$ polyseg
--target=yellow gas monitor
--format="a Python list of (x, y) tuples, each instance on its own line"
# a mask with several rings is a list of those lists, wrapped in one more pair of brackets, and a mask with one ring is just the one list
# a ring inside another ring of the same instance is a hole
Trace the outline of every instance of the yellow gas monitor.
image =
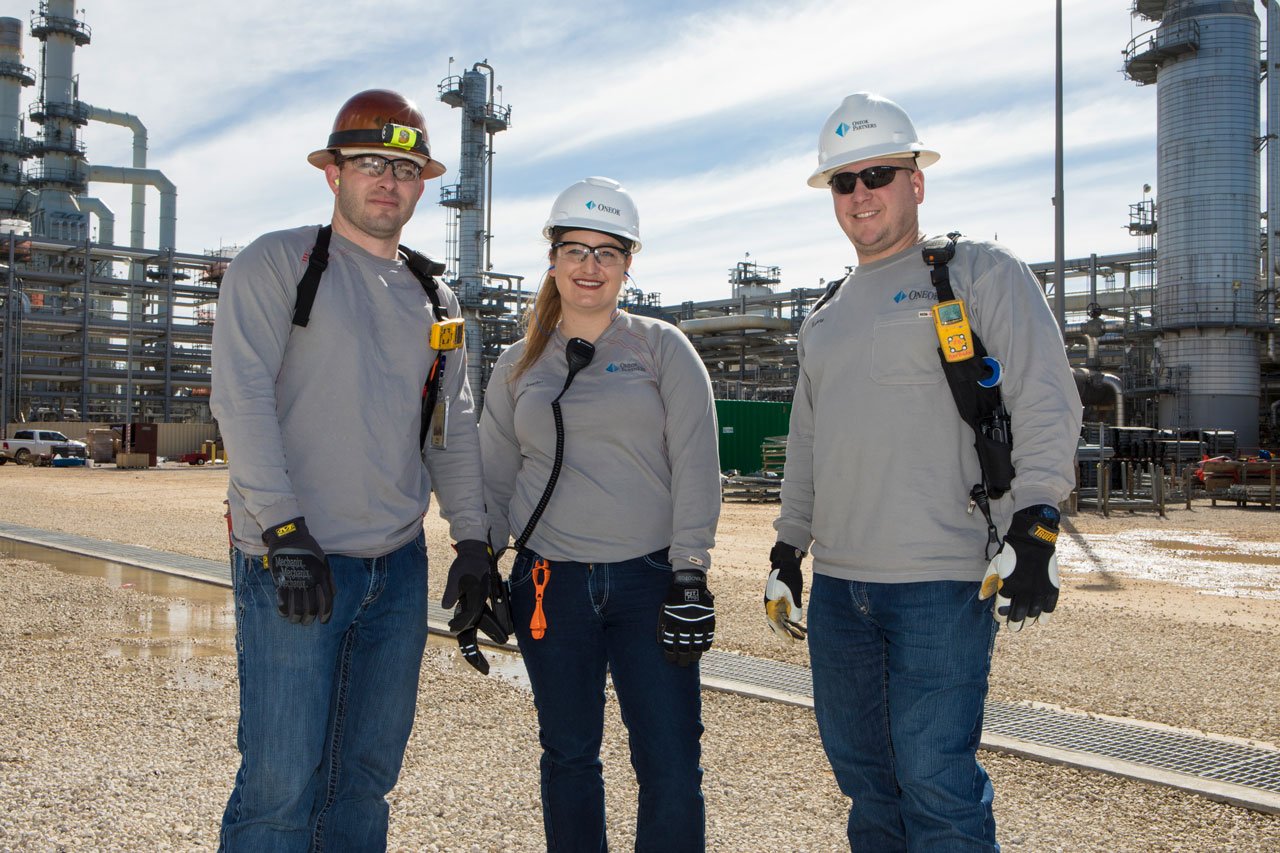
[(432, 325), (430, 336), (430, 348), (439, 351), (446, 351), (455, 349), (461, 346), (463, 342), (464, 319), (460, 318), (438, 321)]
[(948, 362), (956, 362), (969, 359), (975, 354), (972, 345), (972, 333), (963, 303), (959, 300), (950, 300), (934, 305), (932, 311), (938, 340), (944, 359)]

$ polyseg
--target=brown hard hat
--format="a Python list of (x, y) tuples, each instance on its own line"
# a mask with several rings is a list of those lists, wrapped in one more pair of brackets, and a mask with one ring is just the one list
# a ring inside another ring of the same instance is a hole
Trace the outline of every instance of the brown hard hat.
[(347, 100), (337, 113), (326, 147), (313, 152), (307, 158), (318, 169), (335, 162), (334, 151), (340, 149), (359, 149), (364, 151), (386, 149), (388, 154), (399, 153), (406, 159), (411, 159), (423, 165), (422, 178), (434, 178), (446, 172), (446, 166), (431, 158), (425, 118), (414, 103), (396, 92), (382, 89), (370, 89), (358, 93)]

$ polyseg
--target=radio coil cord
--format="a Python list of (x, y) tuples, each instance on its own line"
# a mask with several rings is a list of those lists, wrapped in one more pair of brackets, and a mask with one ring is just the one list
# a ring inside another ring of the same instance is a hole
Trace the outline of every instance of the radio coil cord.
[[(557, 482), (562, 465), (565, 433), (562, 413), (559, 402), (569, 387), (577, 373), (590, 363), (594, 355), (595, 348), (590, 342), (576, 337), (569, 340), (566, 347), (568, 373), (563, 387), (551, 404), (555, 425), (556, 443), (552, 470), (545, 488), (523, 531), (517, 539), (514, 546), (518, 552), (523, 549), (549, 502)], [(543, 610), (543, 599), (550, 576), (548, 560), (540, 559), (534, 564), (533, 575), (535, 586), (535, 607), (530, 624), (531, 637), (541, 640), (545, 635), (547, 624)]]
[(545, 488), (521, 535), (516, 539), (515, 546), (517, 551), (523, 549), (549, 502), (559, 476), (563, 461), (564, 433), (563, 418), (559, 402), (571, 384), (576, 374), (590, 363), (594, 355), (595, 347), (589, 342), (580, 338), (573, 338), (568, 341), (566, 348), (566, 356), (568, 364), (568, 373), (563, 388), (551, 404), (555, 424), (556, 444), (552, 470)]

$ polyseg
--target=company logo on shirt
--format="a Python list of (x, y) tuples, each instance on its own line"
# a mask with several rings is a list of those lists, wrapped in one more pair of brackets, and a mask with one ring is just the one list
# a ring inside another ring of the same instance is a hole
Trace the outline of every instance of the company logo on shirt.
[(612, 362), (605, 368), (607, 372), (611, 373), (620, 372), (645, 372), (644, 366), (637, 362), (624, 362), (618, 363)]
[(922, 299), (927, 299), (935, 302), (937, 298), (935, 290), (913, 290), (909, 292), (899, 290), (891, 299), (896, 303), (901, 303), (904, 301), (916, 301)]

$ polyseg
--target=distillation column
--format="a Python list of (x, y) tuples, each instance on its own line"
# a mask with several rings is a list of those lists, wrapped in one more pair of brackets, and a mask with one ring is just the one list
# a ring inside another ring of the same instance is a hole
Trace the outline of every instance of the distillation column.
[(32, 224), (35, 234), (76, 242), (85, 240), (88, 235), (88, 217), (78, 207), (74, 197), (85, 193), (88, 181), (84, 144), (78, 138), (79, 128), (88, 122), (88, 109), (78, 101), (73, 65), (74, 49), (90, 42), (90, 29), (75, 17), (74, 0), (44, 0), (31, 23), (31, 34), (43, 42), (40, 100), (30, 110), (31, 120), (43, 126), (41, 136), (34, 141), (33, 153), (42, 159), (29, 175), (29, 183), (41, 194)]
[(456, 247), (450, 246), (450, 267), (456, 259), (454, 289), (460, 300), (467, 323), (466, 343), (469, 381), (473, 393), (479, 400), (488, 377), (483, 373), (483, 342), (479, 320), (482, 291), (489, 270), (490, 208), (490, 189), (492, 181), (493, 135), (509, 127), (510, 107), (495, 104), (493, 70), (487, 63), (476, 63), (471, 70), (447, 78), (439, 84), (440, 101), (462, 109), (460, 159), (457, 184), (442, 187), (440, 204), (455, 210)]
[(1160, 394), (1159, 423), (1164, 428), (1221, 428), (1235, 430), (1241, 449), (1257, 447), (1260, 386), (1258, 334), (1263, 325), (1258, 308), (1260, 240), (1259, 90), (1260, 24), (1249, 0), (1141, 0), (1134, 10), (1161, 23), (1145, 51), (1132, 58), (1127, 69), (1140, 82), (1143, 61), (1157, 84), (1157, 164), (1159, 225), (1156, 306)]
[(17, 18), (0, 18), (0, 218), (23, 219), (27, 213), (25, 198), (25, 183), (22, 172), (24, 160), (30, 156), (30, 142), (22, 135), (21, 106), (21, 89), (36, 84), (33, 72), (22, 64), (22, 22)]

